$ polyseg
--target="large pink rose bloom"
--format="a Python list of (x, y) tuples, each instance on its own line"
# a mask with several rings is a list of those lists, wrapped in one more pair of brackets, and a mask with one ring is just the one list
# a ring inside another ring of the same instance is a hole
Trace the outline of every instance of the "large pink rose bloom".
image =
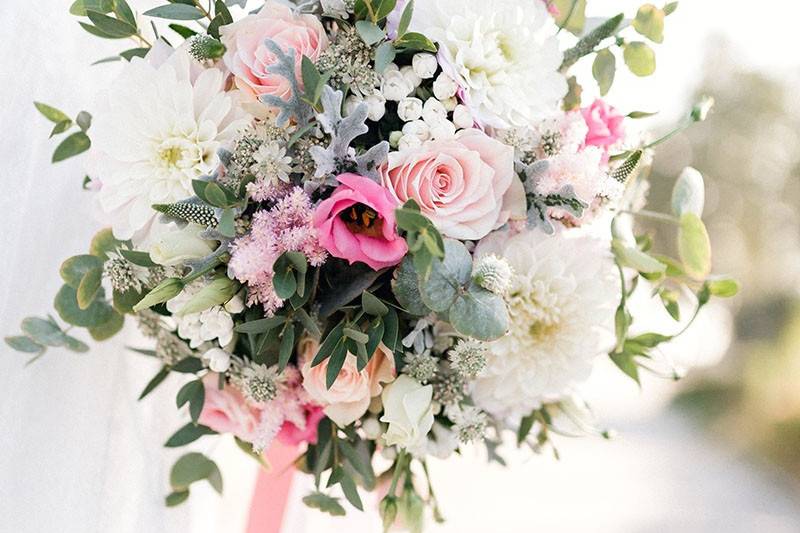
[(219, 375), (215, 373), (208, 373), (203, 379), (205, 391), (205, 401), (198, 420), (199, 424), (204, 425), (219, 433), (230, 433), (247, 442), (253, 442), (255, 438), (255, 432), (260, 420), (261, 410), (257, 408), (249, 406), (243, 396), (234, 386), (226, 385), (221, 391), (218, 386)]
[(291, 92), (289, 81), (278, 75), (269, 72), (268, 68), (276, 62), (276, 57), (265, 44), (265, 39), (272, 39), (285, 53), (294, 48), (297, 80), (301, 80), (301, 66), (302, 56), (307, 56), (313, 61), (317, 60), (321, 52), (328, 46), (329, 42), (322, 25), (317, 17), (309, 14), (295, 15), (290, 8), (273, 0), (269, 0), (257, 14), (249, 16), (233, 24), (221, 27), (221, 39), (227, 50), (223, 58), (225, 64), (235, 78), (236, 87), (256, 97), (263, 95), (272, 95), (287, 99)]
[(346, 172), (336, 179), (341, 183), (330, 197), (317, 206), (313, 219), (313, 225), (317, 230), (320, 244), (333, 256), (348, 260), (350, 264), (357, 262), (363, 262), (375, 270), (395, 265), (401, 261), (408, 249), (405, 240), (397, 234), (394, 210), (398, 207), (397, 201), (384, 187), (368, 178)]
[(587, 146), (596, 146), (606, 150), (624, 137), (624, 117), (614, 108), (601, 99), (597, 99), (588, 107), (582, 108), (581, 112), (588, 127), (588, 132), (584, 144)]
[(514, 173), (513, 148), (491, 138), (478, 129), (467, 129), (459, 132), (455, 137), (425, 142), (421, 146), (389, 154), (388, 163), (381, 168), (383, 182), (400, 204), (412, 199), (418, 203), (421, 210), (445, 236), (460, 239), (477, 240), (503, 225), (511, 218), (524, 218), (526, 207), (523, 186)]

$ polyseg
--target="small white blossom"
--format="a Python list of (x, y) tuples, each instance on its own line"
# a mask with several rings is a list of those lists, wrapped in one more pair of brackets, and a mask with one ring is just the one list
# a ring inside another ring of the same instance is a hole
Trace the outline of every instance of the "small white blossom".
[(357, 107), (364, 100), (361, 96), (354, 94), (350, 94), (346, 99), (344, 103), (344, 112), (347, 117), (354, 112)]
[(423, 79), (428, 79), (433, 77), (438, 67), (438, 63), (435, 55), (428, 53), (418, 53), (412, 57), (412, 66), (416, 74)]
[(381, 87), (381, 91), (386, 100), (393, 101), (399, 101), (413, 92), (414, 88), (400, 71), (387, 68), (384, 72)]
[(292, 158), (286, 155), (286, 149), (282, 147), (276, 142), (271, 142), (262, 144), (252, 157), (255, 163), (250, 169), (257, 177), (275, 182), (279, 180), (285, 182), (289, 182), (289, 174), (292, 170)]
[(419, 87), (422, 82), (422, 78), (418, 75), (417, 75), (412, 66), (403, 66), (400, 70), (407, 82), (415, 89)]
[(417, 136), (413, 135), (403, 135), (398, 142), (397, 147), (399, 151), (415, 148), (421, 146), (422, 142)]
[(442, 100), (449, 98), (455, 95), (458, 89), (458, 85), (451, 77), (444, 73), (440, 73), (434, 82), (433, 87), (433, 94), (437, 99)]
[(464, 105), (458, 104), (453, 111), (453, 121), (457, 128), (462, 129), (470, 128), (473, 126), (474, 122), (472, 115), (467, 107)]
[(455, 125), (447, 119), (441, 119), (430, 125), (430, 135), (431, 139), (444, 139), (452, 137), (455, 135), (456, 129)]
[(466, 407), (452, 410), (449, 414), (449, 418), (454, 422), (453, 430), (457, 435), (459, 440), (463, 443), (467, 443), (479, 440), (483, 440), (488, 420), (487, 415), (477, 407), (468, 406)]
[(348, 2), (345, 0), (321, 0), (320, 3), (324, 14), (343, 19), (348, 18)]
[(397, 112), (400, 119), (404, 122), (409, 122), (420, 119), (422, 117), (423, 105), (422, 101), (418, 98), (414, 97), (406, 97), (399, 101)]
[(376, 93), (365, 97), (364, 101), (367, 105), (368, 109), (368, 119), (372, 121), (379, 121), (385, 114), (385, 107), (386, 99), (380, 94)]
[(434, 98), (430, 98), (424, 103), (422, 115), (424, 121), (430, 125), (447, 118), (447, 111), (442, 103), (438, 100)]
[(430, 136), (430, 129), (428, 124), (420, 120), (414, 120), (416, 121), (409, 122), (404, 125), (402, 131), (405, 136), (415, 136), (421, 141), (427, 140)]
[(376, 418), (370, 417), (363, 420), (362, 425), (362, 429), (364, 430), (365, 436), (368, 440), (375, 440), (379, 438), (383, 431), (383, 429), (379, 421)]
[(175, 323), (179, 337), (189, 340), (191, 348), (197, 348), (204, 342), (217, 339), (221, 347), (230, 343), (233, 338), (233, 331), (234, 325), (231, 315), (220, 306), (215, 306), (201, 312), (182, 315), (177, 314), (194, 296), (205, 285), (199, 280), (184, 289), (181, 293), (167, 302), (167, 309), (173, 314), (171, 318)]
[(241, 294), (236, 294), (233, 298), (226, 303), (223, 306), (226, 311), (232, 314), (237, 314), (242, 312), (245, 308), (244, 304), (244, 300)]
[(202, 356), (202, 360), (206, 363), (211, 370), (218, 373), (226, 372), (231, 367), (231, 354), (219, 348), (212, 348), (204, 353)]
[(458, 100), (454, 97), (450, 97), (445, 99), (441, 101), (445, 109), (449, 112), (453, 112), (458, 104)]
[(475, 378), (482, 372), (486, 365), (488, 351), (482, 342), (474, 339), (465, 339), (460, 341), (448, 354), (451, 366), (456, 372), (465, 378)]
[(400, 131), (392, 131), (389, 136), (389, 142), (391, 147), (393, 148), (397, 148), (400, 140), (403, 136), (404, 134)]
[(266, 365), (253, 363), (251, 363), (240, 370), (240, 374), (237, 379), (238, 384), (247, 399), (253, 403), (262, 405), (276, 398), (283, 383), (276, 366), (267, 367)]
[(512, 282), (514, 272), (507, 260), (494, 254), (490, 254), (481, 258), (474, 267), (473, 277), (480, 286), (489, 291), (502, 296), (508, 292)]

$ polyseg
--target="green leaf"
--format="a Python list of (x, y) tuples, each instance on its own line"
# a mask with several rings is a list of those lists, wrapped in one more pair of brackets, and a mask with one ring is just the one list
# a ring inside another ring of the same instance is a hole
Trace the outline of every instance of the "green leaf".
[(132, 10), (126, 0), (114, 0), (114, 12), (120, 20), (126, 22), (135, 27), (137, 24), (135, 16)]
[(112, 310), (111, 317), (105, 322), (97, 326), (90, 327), (89, 332), (93, 339), (98, 342), (109, 339), (118, 333), (123, 328), (124, 322), (124, 317), (123, 315)]
[(136, 265), (141, 267), (150, 268), (158, 266), (150, 257), (149, 253), (142, 251), (122, 249), (118, 250), (118, 253), (127, 260)]
[(87, 309), (95, 299), (99, 293), (101, 287), (102, 275), (102, 270), (98, 269), (93, 269), (86, 273), (79, 284), (76, 294), (79, 307), (83, 310)]
[(535, 414), (533, 413), (522, 418), (517, 432), (517, 442), (518, 446), (522, 444), (526, 439), (531, 430), (536, 419)]
[(66, 131), (71, 128), (73, 124), (71, 120), (67, 120), (56, 124), (51, 131), (50, 136), (51, 138), (57, 135)]
[(348, 501), (356, 508), (363, 511), (363, 505), (360, 498), (354, 481), (349, 476), (345, 475), (339, 482), (345, 496)]
[(397, 312), (393, 309), (390, 309), (390, 312), (384, 317), (382, 321), (384, 325), (383, 342), (386, 347), (391, 351), (395, 351), (397, 348), (399, 332), (399, 320)]
[(386, 68), (396, 58), (396, 51), (392, 42), (384, 42), (376, 48), (375, 55), (374, 67), (377, 73), (382, 73)]
[(180, 389), (176, 397), (176, 405), (179, 408), (188, 403), (191, 418), (193, 423), (196, 423), (202, 410), (205, 398), (205, 388), (202, 380), (198, 379), (187, 383)]
[(577, 78), (574, 76), (567, 77), (568, 91), (563, 101), (563, 107), (566, 112), (580, 108), (582, 95), (582, 86), (577, 82)]
[(92, 119), (92, 115), (85, 111), (80, 111), (76, 118), (76, 122), (82, 131), (86, 132), (91, 127)]
[(178, 447), (183, 446), (195, 441), (201, 437), (207, 435), (217, 434), (217, 432), (206, 426), (202, 425), (196, 425), (190, 422), (183, 426), (168, 439), (164, 446), (167, 447)]
[(66, 335), (65, 338), (65, 347), (71, 351), (79, 353), (84, 353), (89, 351), (89, 346), (85, 343), (74, 337)]
[(76, 290), (68, 285), (63, 285), (55, 297), (54, 306), (60, 317), (64, 321), (75, 326), (88, 328), (99, 326), (105, 323), (111, 319), (114, 312), (113, 308), (106, 302), (101, 300), (95, 300), (87, 309), (81, 309), (78, 304)]
[[(213, 479), (221, 477), (218, 467), (211, 459), (200, 453), (192, 452), (180, 457), (173, 467), (170, 474), (170, 484), (175, 491), (185, 491), (193, 483), (203, 480), (207, 480), (214, 485)], [(221, 492), (221, 488), (217, 492)]]
[(607, 94), (613, 83), (616, 69), (616, 60), (614, 54), (608, 49), (604, 49), (597, 53), (593, 62), (592, 69), (593, 78), (597, 81), (601, 96), (604, 96)]
[(183, 38), (188, 39), (199, 33), (185, 26), (173, 23), (172, 23), (167, 26), (177, 33)]
[(396, 6), (397, 0), (356, 0), (354, 6), (354, 12), (358, 20), (359, 19), (369, 19), (376, 23), (377, 23), (388, 16)]
[(370, 46), (379, 42), (386, 38), (386, 34), (384, 30), (371, 21), (364, 20), (360, 20), (355, 23), (356, 31), (364, 42), (366, 44)]
[(631, 246), (626, 246), (617, 239), (612, 240), (612, 248), (616, 257), (622, 265), (632, 268), (642, 273), (655, 274), (661, 274), (665, 273), (667, 266), (651, 256)]
[(166, 302), (179, 294), (183, 290), (184, 284), (179, 278), (167, 278), (143, 297), (133, 308), (134, 312), (138, 312), (158, 304)]
[(687, 274), (694, 279), (701, 280), (707, 276), (711, 269), (711, 244), (705, 226), (700, 218), (693, 213), (685, 213), (681, 216), (678, 237), (678, 248), (680, 257)]
[(160, 370), (148, 383), (139, 396), (137, 400), (141, 400), (151, 393), (154, 389), (164, 381), (170, 372), (169, 367), (165, 366), (160, 369)]
[(35, 317), (28, 317), (23, 320), (21, 326), (22, 331), (37, 344), (47, 346), (57, 347), (65, 345), (65, 335), (57, 324), (53, 321)]
[(659, 292), (659, 296), (665, 309), (672, 318), (676, 321), (680, 321), (680, 307), (678, 301), (678, 294), (674, 291), (666, 289), (661, 289)]
[(87, 10), (87, 16), (97, 29), (112, 38), (125, 38), (137, 34), (138, 30), (135, 25), (126, 22), (95, 11)]
[(342, 330), (345, 337), (349, 338), (360, 344), (366, 344), (369, 339), (368, 335), (359, 330), (351, 328), (345, 327)]
[(555, 5), (559, 14), (555, 18), (556, 22), (559, 26), (576, 35), (580, 35), (584, 29), (586, 19), (585, 14), (586, 4), (586, 0), (554, 0)]
[(286, 327), (281, 337), (281, 341), (279, 349), (279, 360), (278, 358), (279, 371), (283, 371), (288, 363), (290, 358), (294, 351), (295, 333), (294, 327)]
[(357, 447), (345, 440), (341, 439), (337, 441), (339, 449), (352, 467), (362, 478), (366, 487), (369, 488), (373, 487), (376, 481), (376, 477), (371, 464), (370, 459), (371, 455), (368, 450), (363, 444)]
[(441, 312), (448, 310), (470, 279), (472, 270), (472, 258), (469, 252), (461, 242), (453, 239), (446, 239), (444, 243), (444, 260), (435, 259), (427, 279), (422, 277), (419, 287), (421, 297), (426, 306), (434, 311)]
[(276, 327), (282, 325), (287, 319), (283, 316), (276, 316), (268, 318), (260, 319), (243, 323), (235, 327), (236, 332), (248, 334), (260, 334), (265, 333)]
[(64, 122), (72, 123), (71, 119), (66, 114), (59, 110), (46, 104), (38, 102), (34, 102), (36, 109), (46, 118), (57, 125)]
[(665, 12), (658, 8), (652, 4), (644, 4), (639, 9), (631, 25), (638, 33), (657, 43), (663, 43), (663, 33)]
[(649, 76), (655, 72), (656, 66), (655, 53), (646, 43), (639, 41), (624, 44), (624, 50), (623, 55), (625, 63), (633, 74), (642, 77)]
[(374, 316), (384, 316), (388, 313), (389, 309), (381, 300), (368, 291), (364, 291), (362, 294), (362, 307), (367, 314)]
[(215, 15), (208, 29), (208, 33), (216, 39), (220, 39), (220, 27), (233, 23), (233, 18), (224, 1), (220, 0), (216, 0), (215, 5)]
[(300, 308), (295, 311), (295, 318), (298, 319), (309, 335), (317, 339), (321, 338), (321, 333), (318, 326), (316, 322), (308, 313), (305, 309)]
[(408, 313), (418, 316), (423, 316), (428, 314), (431, 310), (425, 305), (420, 294), (419, 282), (419, 278), (412, 259), (406, 255), (399, 268), (395, 270), (393, 279), (391, 284), (393, 293), (398, 302)]
[(70, 135), (59, 144), (52, 157), (52, 162), (54, 163), (59, 162), (77, 155), (86, 151), (91, 147), (91, 142), (88, 136), (81, 130)]
[(400, 37), (394, 40), (394, 48), (399, 50), (408, 51), (422, 51), (436, 53), (437, 49), (434, 43), (427, 37), (419, 33), (413, 32), (407, 32)]
[(102, 272), (103, 265), (103, 261), (95, 255), (78, 255), (67, 259), (62, 264), (60, 268), (60, 274), (65, 283), (77, 290), (85, 276), (90, 272), (94, 271), (98, 271)]
[(198, 20), (204, 17), (203, 13), (196, 7), (184, 4), (171, 4), (154, 8), (144, 12), (145, 16), (175, 20)]
[(625, 353), (614, 353), (609, 356), (616, 366), (640, 385), (640, 382), (637, 363), (636, 364), (632, 355)]
[(735, 296), (739, 290), (739, 285), (737, 281), (732, 279), (726, 278), (727, 279), (709, 280), (707, 283), (708, 290), (714, 296), (726, 298)]
[(190, 494), (189, 490), (182, 490), (173, 492), (166, 496), (165, 501), (165, 505), (168, 507), (174, 507), (183, 503), (187, 500)]
[(663, 11), (665, 15), (669, 15), (674, 12), (677, 8), (679, 3), (678, 1), (668, 2), (663, 8)]
[(223, 276), (215, 279), (200, 289), (177, 313), (180, 316), (202, 312), (215, 306), (222, 305), (231, 300), (235, 294), (240, 290), (240, 284), (236, 281)]
[(114, 8), (114, 0), (76, 0), (69, 9), (69, 13), (76, 16), (87, 16), (87, 9), (101, 13), (110, 13)]
[(326, 386), (329, 390), (337, 378), (349, 353), (345, 346), (344, 339), (340, 338), (338, 342), (334, 346), (333, 352), (330, 357), (326, 371)]
[(449, 312), (449, 318), (452, 326), (461, 334), (485, 341), (494, 340), (504, 335), (508, 328), (508, 313), (504, 302), (502, 298), (480, 287), (472, 285), (464, 295), (458, 297)]
[(333, 353), (333, 351), (342, 340), (342, 332), (344, 328), (344, 322), (340, 322), (329, 332), (321, 344), (316, 355), (312, 361), (312, 367), (321, 363)]
[(151, 48), (138, 47), (130, 49), (124, 51), (119, 54), (122, 58), (130, 62), (134, 57), (144, 58), (147, 54)]
[(108, 260), (108, 252), (112, 252), (118, 249), (123, 243), (115, 238), (112, 231), (109, 227), (98, 232), (93, 238), (90, 245), (90, 254), (98, 257), (103, 261)]
[(29, 337), (25, 336), (8, 336), (4, 338), (7, 345), (16, 351), (24, 353), (40, 353), (46, 348)]
[(399, 23), (397, 31), (397, 35), (400, 36), (404, 35), (407, 31), (409, 27), (413, 17), (414, 4), (414, 0), (409, 0), (403, 10)]
[(337, 499), (326, 495), (320, 492), (314, 492), (306, 496), (302, 500), (306, 506), (313, 508), (331, 515), (332, 516), (344, 516), (346, 512)]
[(171, 370), (180, 373), (195, 374), (204, 368), (201, 360), (192, 356), (190, 356), (183, 359), (170, 367)]
[(273, 281), (275, 292), (280, 299), (287, 299), (294, 295), (297, 289), (297, 281), (294, 272), (290, 269), (279, 270), (281, 271), (276, 270), (274, 274)]

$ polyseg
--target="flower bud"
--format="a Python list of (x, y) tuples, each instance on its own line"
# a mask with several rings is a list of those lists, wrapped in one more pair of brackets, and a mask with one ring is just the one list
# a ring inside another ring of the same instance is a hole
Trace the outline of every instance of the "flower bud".
[(419, 75), (417, 75), (412, 66), (403, 66), (400, 70), (407, 82), (415, 89), (421, 85), (422, 79)]
[(204, 353), (202, 356), (202, 360), (206, 363), (211, 371), (219, 373), (225, 372), (230, 368), (231, 362), (231, 354), (219, 348), (212, 348)]
[(133, 308), (134, 312), (138, 312), (151, 307), (154, 305), (168, 301), (178, 295), (183, 290), (184, 285), (181, 279), (175, 278), (167, 278), (152, 290), (139, 302)]
[(438, 67), (438, 63), (435, 55), (428, 53), (418, 53), (412, 57), (412, 67), (418, 76), (423, 79), (428, 79), (433, 77)]
[(412, 533), (422, 533), (424, 524), (424, 514), (425, 506), (423, 500), (412, 487), (407, 485), (400, 498), (398, 508), (404, 524), (407, 529)]
[(453, 111), (453, 122), (457, 128), (462, 129), (470, 128), (473, 126), (474, 122), (472, 115), (468, 108), (464, 105), (459, 104), (461, 105), (457, 105)]
[(221, 277), (216, 279), (201, 289), (178, 311), (177, 315), (182, 316), (201, 312), (212, 307), (226, 303), (236, 294), (240, 288), (239, 283), (226, 277)]
[(368, 107), (368, 119), (372, 121), (378, 121), (384, 116), (386, 99), (379, 92), (365, 97), (364, 101)]
[(709, 96), (703, 96), (699, 102), (693, 107), (690, 115), (693, 121), (700, 122), (705, 120), (708, 114), (713, 106), (715, 102), (714, 98)]
[(392, 131), (389, 136), (389, 142), (391, 147), (393, 148), (397, 148), (400, 140), (403, 136), (403, 133), (400, 131)]
[(389, 531), (396, 519), (398, 512), (398, 508), (396, 498), (393, 496), (386, 496), (380, 503), (379, 508), (379, 512), (382, 520), (384, 531), (385, 532)]
[(222, 57), (226, 51), (226, 47), (219, 40), (207, 35), (197, 35), (191, 38), (189, 46), (189, 54), (195, 59), (200, 62), (208, 60), (214, 60)]
[(433, 91), (434, 95), (437, 99), (442, 100), (449, 98), (455, 95), (458, 89), (458, 85), (451, 77), (444, 73), (440, 73), (434, 82), (433, 87)]
[(434, 98), (429, 98), (424, 104), (422, 114), (423, 120), (430, 125), (431, 125), (441, 120), (447, 120), (447, 111), (442, 103), (438, 100)]
[(418, 98), (414, 97), (405, 97), (398, 104), (398, 108), (397, 112), (400, 119), (404, 122), (409, 122), (418, 120), (422, 117), (423, 105), (422, 101)]
[(489, 291), (502, 296), (510, 289), (513, 275), (513, 270), (507, 261), (503, 258), (492, 254), (482, 257), (476, 265), (473, 274), (473, 278), (477, 284)]
[(420, 141), (424, 141), (428, 139), (430, 135), (430, 129), (427, 123), (416, 119), (415, 121), (409, 122), (404, 125), (402, 131), (404, 136), (416, 136)]

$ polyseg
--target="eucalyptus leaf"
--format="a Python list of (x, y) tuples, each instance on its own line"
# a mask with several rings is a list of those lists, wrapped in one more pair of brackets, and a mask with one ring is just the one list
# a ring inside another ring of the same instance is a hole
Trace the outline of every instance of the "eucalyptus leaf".
[(96, 299), (87, 309), (81, 309), (78, 304), (76, 290), (68, 285), (64, 285), (57, 294), (54, 301), (54, 306), (60, 317), (64, 321), (75, 326), (88, 328), (99, 326), (111, 320), (114, 310), (108, 303), (100, 299)]
[(88, 136), (81, 130), (70, 135), (59, 144), (52, 157), (52, 162), (54, 163), (59, 162), (80, 154), (88, 150), (91, 146), (91, 142)]
[(202, 453), (193, 452), (182, 456), (173, 467), (170, 474), (170, 483), (173, 489), (177, 491), (185, 490), (193, 483), (203, 480), (208, 480), (215, 476), (220, 477), (219, 469), (216, 464)]
[(639, 41), (625, 43), (623, 54), (624, 60), (630, 71), (637, 76), (644, 77), (651, 75), (655, 72), (656, 67), (655, 52), (646, 43)]
[(638, 33), (657, 43), (663, 43), (663, 38), (664, 22), (665, 12), (652, 4), (643, 4), (639, 9), (631, 25)]
[(449, 319), (453, 327), (461, 334), (485, 341), (494, 340), (504, 335), (508, 329), (509, 319), (506, 307), (502, 298), (480, 287), (472, 285), (464, 295), (458, 297), (449, 311)]
[(175, 20), (198, 20), (204, 17), (203, 13), (198, 8), (194, 6), (183, 4), (171, 4), (154, 8), (144, 12), (145, 16)]
[(453, 303), (470, 279), (472, 270), (472, 257), (462, 242), (452, 239), (445, 239), (444, 244), (444, 260), (435, 259), (427, 279), (421, 279), (419, 287), (422, 300), (428, 308), (438, 312), (445, 312)]
[(608, 49), (604, 49), (597, 53), (593, 62), (592, 69), (593, 78), (597, 81), (601, 96), (605, 96), (608, 92), (613, 84), (616, 68), (616, 60), (614, 54)]
[(431, 311), (423, 301), (420, 294), (419, 279), (411, 257), (406, 256), (399, 267), (395, 270), (393, 279), (391, 284), (393, 293), (402, 307), (409, 313), (413, 315), (420, 316), (427, 315)]
[(680, 223), (678, 235), (678, 248), (680, 257), (687, 274), (694, 279), (700, 280), (705, 278), (711, 270), (711, 244), (705, 226), (700, 218), (693, 213), (687, 212), (680, 217)]
[(89, 328), (89, 333), (95, 341), (101, 341), (109, 339), (118, 333), (122, 328), (124, 324), (124, 317), (123, 315), (112, 310), (112, 312), (109, 319), (101, 324)]
[(38, 102), (34, 102), (36, 109), (46, 118), (50, 121), (58, 125), (58, 124), (66, 122), (71, 123), (71, 119), (66, 114), (59, 110), (46, 104)]
[(63, 346), (65, 343), (65, 335), (57, 324), (52, 321), (36, 317), (29, 317), (22, 320), (21, 328), (24, 333), (37, 344), (54, 347)]
[(331, 515), (332, 516), (344, 516), (346, 512), (337, 499), (326, 495), (320, 492), (315, 492), (305, 496), (302, 500), (306, 506), (313, 508)]
[(60, 274), (65, 283), (77, 290), (84, 278), (89, 272), (96, 271), (102, 272), (103, 265), (103, 261), (95, 255), (78, 255), (67, 259), (62, 264), (60, 268)]
[(8, 336), (4, 338), (7, 345), (16, 351), (24, 353), (39, 353), (46, 349), (44, 346), (36, 342), (28, 336)]
[(386, 38), (386, 34), (384, 30), (371, 21), (358, 20), (355, 25), (357, 33), (368, 47)]
[(202, 436), (216, 434), (217, 432), (206, 426), (200, 424), (196, 425), (190, 422), (183, 426), (168, 439), (164, 446), (167, 447), (178, 447), (186, 445), (197, 440)]

